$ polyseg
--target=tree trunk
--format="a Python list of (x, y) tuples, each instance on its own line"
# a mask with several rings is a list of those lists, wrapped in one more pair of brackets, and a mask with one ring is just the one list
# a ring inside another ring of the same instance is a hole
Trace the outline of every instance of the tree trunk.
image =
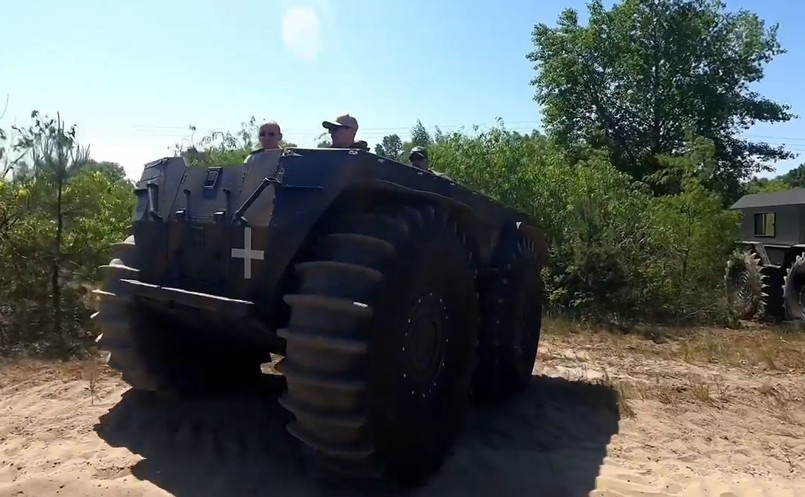
[(68, 342), (63, 332), (62, 327), (61, 291), (59, 278), (60, 274), (61, 252), (62, 233), (63, 229), (62, 202), (62, 179), (58, 178), (57, 206), (57, 228), (55, 246), (55, 254), (53, 259), (51, 279), (52, 287), (52, 302), (54, 314), (54, 332), (59, 341), (61, 355), (66, 355), (68, 350)]

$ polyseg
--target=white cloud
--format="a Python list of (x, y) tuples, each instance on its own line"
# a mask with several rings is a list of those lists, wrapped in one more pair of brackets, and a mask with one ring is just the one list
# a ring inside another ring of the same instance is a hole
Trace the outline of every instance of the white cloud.
[(309, 7), (292, 7), (285, 10), (282, 20), (281, 33), (283, 43), (288, 50), (296, 57), (303, 60), (314, 60), (317, 56), (321, 46), (321, 24), (317, 10)]

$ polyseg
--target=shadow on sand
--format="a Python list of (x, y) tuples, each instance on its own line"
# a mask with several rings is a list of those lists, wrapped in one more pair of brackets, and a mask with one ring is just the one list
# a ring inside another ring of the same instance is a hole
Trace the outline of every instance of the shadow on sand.
[[(276, 402), (276, 386), (246, 397), (180, 401), (158, 399), (129, 391), (94, 427), (100, 437), (113, 446), (123, 446), (145, 458), (132, 467), (133, 475), (179, 497), (268, 495), (301, 497), (317, 495), (342, 496), (370, 494), (344, 488), (327, 488), (306, 472), (299, 456), (299, 446), (284, 429), (289, 416)], [(494, 405), (476, 406), (464, 434), (443, 467), (424, 486), (397, 494), (413, 496), (532, 496), (572, 497), (586, 496), (593, 488), (611, 436), (617, 432), (619, 418), (615, 393), (607, 387), (545, 376), (534, 376), (531, 387), (515, 399)]]

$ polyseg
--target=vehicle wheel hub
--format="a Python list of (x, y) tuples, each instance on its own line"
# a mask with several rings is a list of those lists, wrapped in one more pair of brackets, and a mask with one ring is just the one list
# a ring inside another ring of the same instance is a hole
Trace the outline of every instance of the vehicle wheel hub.
[(411, 383), (412, 387), (424, 396), (430, 393), (437, 386), (440, 373), (445, 365), (445, 352), (449, 339), (449, 330), (446, 304), (438, 294), (428, 293), (419, 297), (414, 303), (411, 308), (402, 346), (402, 352), (405, 359), (403, 365), (403, 377)]

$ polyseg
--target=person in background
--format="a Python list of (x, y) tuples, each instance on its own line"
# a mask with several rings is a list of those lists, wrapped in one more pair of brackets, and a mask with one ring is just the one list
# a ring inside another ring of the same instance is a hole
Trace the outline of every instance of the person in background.
[(420, 146), (415, 146), (411, 151), (409, 155), (409, 160), (412, 166), (416, 167), (423, 170), (430, 170), (427, 148)]
[(355, 138), (358, 128), (358, 120), (354, 117), (346, 114), (337, 117), (332, 121), (323, 121), (322, 126), (328, 130), (331, 136), (332, 148), (356, 148), (369, 151), (368, 143), (362, 140), (355, 142)]
[(282, 139), (282, 135), (280, 127), (278, 123), (274, 121), (270, 121), (261, 125), (259, 132), (259, 140), (263, 150), (271, 150), (280, 148), (279, 144)]
[(282, 138), (281, 128), (276, 121), (270, 121), (260, 125), (258, 136), (261, 147), (255, 150), (251, 151), (244, 161), (244, 164), (248, 162), (256, 155), (264, 151), (281, 149), (279, 145)]

